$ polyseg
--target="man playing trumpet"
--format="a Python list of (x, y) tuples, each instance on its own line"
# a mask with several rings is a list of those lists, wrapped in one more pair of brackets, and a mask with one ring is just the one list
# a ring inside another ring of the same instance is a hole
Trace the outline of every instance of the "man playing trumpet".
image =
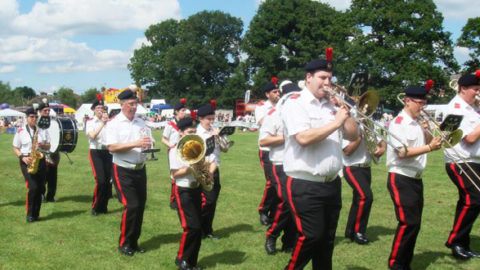
[(468, 259), (474, 257), (479, 258), (480, 254), (470, 250), (470, 232), (475, 221), (480, 212), (480, 192), (478, 188), (480, 181), (476, 172), (480, 172), (480, 108), (475, 104), (480, 91), (480, 70), (477, 70), (475, 75), (471, 74), (466, 74), (460, 77), (458, 81), (458, 90), (457, 95), (448, 103), (448, 114), (463, 115), (463, 119), (460, 125), (459, 129), (463, 131), (463, 139), (451, 149), (444, 149), (446, 166), (447, 173), (453, 183), (458, 189), (459, 197), (456, 208), (453, 227), (445, 245), (452, 250), (452, 254), (457, 258), (464, 259)]
[[(442, 144), (440, 136), (433, 138), (425, 129), (429, 127), (423, 126), (417, 121), (426, 102), (428, 90), (424, 87), (410, 87), (405, 90), (404, 108), (392, 122), (389, 127), (389, 134), (387, 138), (389, 145), (387, 149), (387, 165), (389, 168), (387, 187), (389, 191), (393, 202), (398, 223), (388, 263), (389, 269), (410, 269), (410, 264), (412, 260), (417, 236), (420, 230), (421, 218), (423, 207), (423, 192), (422, 173), (426, 166), (426, 153), (440, 149)], [(394, 148), (389, 146), (391, 145), (397, 146)]]

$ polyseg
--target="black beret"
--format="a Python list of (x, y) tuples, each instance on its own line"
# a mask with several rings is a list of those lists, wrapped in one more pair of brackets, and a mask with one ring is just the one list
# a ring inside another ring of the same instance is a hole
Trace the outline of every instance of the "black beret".
[(37, 111), (32, 107), (30, 107), (25, 111), (27, 112), (25, 112), (27, 116), (33, 114), (33, 115), (37, 115)]
[(135, 92), (134, 92), (131, 90), (128, 89), (123, 91), (118, 95), (118, 99), (121, 100), (135, 99), (137, 98)]
[(282, 94), (284, 95), (290, 92), (299, 91), (303, 90), (296, 84), (294, 83), (287, 83), (281, 87), (282, 89)]
[(332, 72), (332, 64), (330, 63), (326, 60), (322, 59), (323, 60), (318, 59), (314, 59), (308, 63), (307, 64), (304, 68), (305, 71), (308, 72), (323, 71)]
[(104, 101), (102, 100), (98, 100), (98, 99), (96, 100), (92, 103), (91, 110), (93, 110), (97, 107), (95, 106), (101, 105), (103, 106), (104, 105)]
[(41, 110), (47, 107), (50, 107), (48, 101), (47, 103), (41, 102), (39, 105), (38, 110)]
[(215, 111), (210, 104), (206, 105), (205, 105), (199, 108), (197, 112), (197, 116), (202, 117), (209, 115), (215, 114)]
[(278, 89), (278, 86), (272, 82), (268, 82), (264, 87), (264, 93), (270, 92), (271, 91), (275, 89)]
[(424, 87), (414, 86), (410, 86), (412, 87), (408, 87), (405, 91), (406, 96), (408, 97), (420, 99), (426, 99), (426, 97), (428, 93), (427, 89)]
[(461, 76), (458, 81), (458, 85), (463, 86), (479, 85), (480, 83), (479, 78), (473, 74), (466, 74), (462, 76)]
[(177, 126), (179, 129), (183, 131), (184, 130), (191, 127), (195, 127), (196, 123), (196, 121), (189, 117), (186, 117), (178, 121)]
[(174, 110), (178, 111), (179, 110), (183, 108), (185, 108), (185, 104), (186, 100), (187, 99), (183, 98), (181, 100), (174, 105)]

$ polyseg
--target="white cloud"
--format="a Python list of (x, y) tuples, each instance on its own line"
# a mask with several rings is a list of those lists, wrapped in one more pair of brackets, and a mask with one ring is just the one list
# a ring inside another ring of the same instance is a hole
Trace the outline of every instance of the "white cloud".
[(147, 40), (148, 39), (144, 37), (142, 38), (137, 38), (131, 48), (130, 48), (132, 52), (137, 49), (141, 48), (143, 44), (144, 45), (147, 46), (151, 46), (151, 42)]
[(17, 1), (13, 0), (1, 0), (0, 9), (8, 7), (7, 11), (0, 12), (11, 16), (6, 20), (10, 21), (10, 27), (0, 29), (0, 33), (7, 34), (20, 34), (34, 36), (38, 36), (53, 35), (62, 37), (80, 34), (102, 34), (113, 33), (131, 29), (145, 29), (150, 25), (166, 19), (173, 18), (177, 19), (181, 18), (180, 6), (177, 0), (104, 0), (100, 1), (96, 0), (49, 0), (45, 2), (36, 2), (31, 11), (26, 14), (19, 14)]
[(464, 63), (468, 60), (470, 59), (469, 52), (470, 52), (468, 48), (462, 47), (454, 47), (454, 56), (458, 62), (458, 63), (462, 65)]
[(480, 12), (479, 2), (475, 0), (434, 0), (435, 4), (436, 4), (439, 11), (443, 14), (444, 18), (450, 18), (466, 20), (468, 18), (478, 17)]
[(16, 70), (16, 66), (14, 65), (7, 65), (3, 66), (0, 66), (0, 73), (7, 73), (14, 72)]

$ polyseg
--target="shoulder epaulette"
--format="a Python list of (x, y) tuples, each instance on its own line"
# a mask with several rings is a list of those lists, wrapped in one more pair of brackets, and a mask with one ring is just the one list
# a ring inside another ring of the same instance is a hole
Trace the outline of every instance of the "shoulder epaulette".
[(298, 94), (294, 94), (290, 96), (290, 99), (296, 99), (300, 97), (302, 95)]
[(273, 108), (266, 114), (270, 115), (274, 113), (276, 109), (274, 108)]
[(398, 116), (395, 120), (395, 124), (401, 124), (402, 120), (403, 122), (403, 117), (402, 116)]
[(454, 108), (456, 109), (460, 109), (461, 108), (460, 103), (454, 103)]

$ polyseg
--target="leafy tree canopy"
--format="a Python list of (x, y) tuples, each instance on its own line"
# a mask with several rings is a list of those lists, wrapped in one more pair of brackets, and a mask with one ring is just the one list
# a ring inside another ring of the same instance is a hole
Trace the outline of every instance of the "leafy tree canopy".
[(470, 59), (464, 63), (466, 73), (467, 72), (472, 72), (480, 68), (480, 16), (475, 18), (470, 18), (462, 29), (462, 35), (458, 38), (457, 42), (457, 46), (469, 48), (471, 52), (469, 53)]

